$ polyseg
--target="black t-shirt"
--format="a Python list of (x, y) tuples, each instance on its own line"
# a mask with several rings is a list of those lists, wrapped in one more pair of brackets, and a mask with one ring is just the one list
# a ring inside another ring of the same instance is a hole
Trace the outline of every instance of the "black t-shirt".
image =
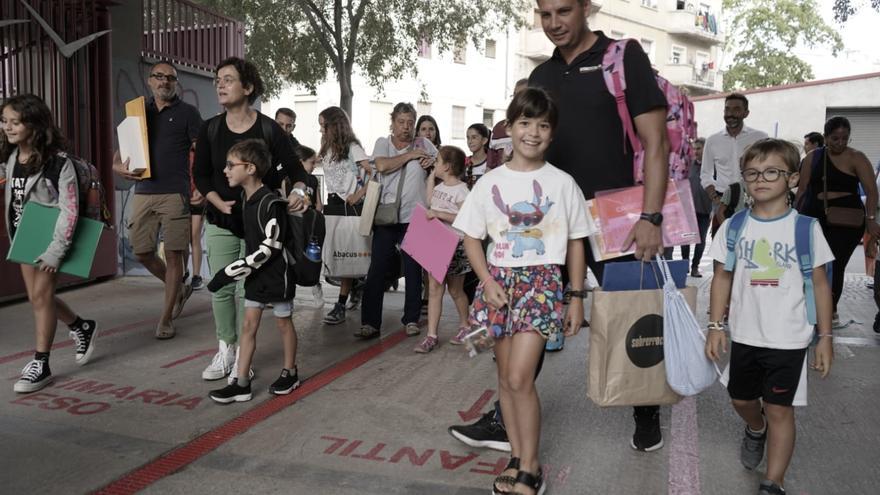
[[(307, 175), (292, 147), (289, 137), (275, 121), (260, 113), (253, 126), (243, 133), (235, 133), (229, 130), (224, 113), (213, 118), (220, 119), (216, 139), (211, 143), (209, 137), (210, 120), (203, 125), (198, 137), (193, 171), (196, 188), (205, 196), (214, 190), (224, 201), (237, 201), (232, 214), (241, 217), (240, 201), (242, 192), (240, 187), (231, 188), (224, 174), (227, 152), (234, 144), (246, 139), (261, 139), (271, 144), (272, 166), (262, 182), (271, 189), (279, 189), (281, 185), (281, 178), (286, 176), (293, 182), (305, 182)], [(263, 125), (260, 119), (268, 119), (273, 133), (271, 139), (266, 139), (263, 133)], [(219, 212), (208, 202), (208, 217), (214, 224)]]
[(189, 151), (203, 124), (200, 114), (196, 107), (176, 98), (160, 111), (157, 106), (154, 97), (150, 99), (146, 106), (151, 175), (150, 179), (136, 182), (134, 191), (138, 194), (163, 194), (178, 193), (190, 197), (190, 176)]
[[(556, 49), (551, 58), (534, 69), (529, 78), (530, 86), (542, 87), (553, 96), (559, 110), (559, 120), (546, 156), (547, 161), (570, 174), (581, 188), (586, 199), (592, 199), (596, 191), (632, 186), (634, 182), (632, 170), (632, 151), (629, 143), (625, 143), (623, 128), (612, 93), (606, 87), (601, 68), (603, 56), (611, 40), (597, 30), (598, 39), (593, 46), (575, 58), (569, 66)], [(648, 58), (638, 43), (629, 42), (624, 55), (624, 69), (626, 84), (626, 103), (632, 118), (659, 107), (666, 107), (666, 99), (658, 86)]]
[(24, 207), (24, 199), (25, 187), (28, 176), (24, 166), (17, 159), (13, 168), (12, 178), (8, 181), (11, 188), (11, 204), (9, 210), (9, 218), (7, 223), (9, 236), (10, 239), (14, 238), (17, 228), (20, 223)]

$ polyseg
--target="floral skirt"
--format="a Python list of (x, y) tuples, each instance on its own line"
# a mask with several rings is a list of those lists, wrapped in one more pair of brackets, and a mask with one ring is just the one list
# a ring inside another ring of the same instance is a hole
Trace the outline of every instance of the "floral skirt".
[(460, 239), (456, 248), (447, 271), (447, 275), (463, 275), (473, 270), (472, 269), (463, 246), (463, 243)]
[(482, 284), (477, 288), (470, 316), (471, 328), (490, 328), (494, 337), (511, 336), (520, 332), (535, 331), (546, 339), (552, 335), (563, 330), (563, 287), (560, 265), (544, 265), (508, 268), (489, 265), (490, 274), (507, 292), (509, 299), (508, 306), (495, 311), (484, 299)]

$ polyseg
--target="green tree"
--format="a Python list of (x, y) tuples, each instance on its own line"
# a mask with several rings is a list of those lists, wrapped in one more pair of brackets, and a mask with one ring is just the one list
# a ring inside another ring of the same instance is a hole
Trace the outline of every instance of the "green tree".
[(825, 23), (819, 14), (815, 0), (779, 0), (758, 2), (746, 0), (724, 0), (725, 18), (727, 22), (727, 51), (734, 54), (732, 64), (724, 76), (724, 90), (746, 89), (802, 82), (814, 77), (810, 66), (791, 52), (799, 43), (810, 47), (829, 46), (834, 54), (843, 48), (842, 40), (834, 28)]
[(380, 90), (386, 82), (408, 75), (417, 76), (418, 44), (426, 41), (442, 53), (452, 50), (457, 44), (469, 41), (478, 47), (486, 39), (503, 32), (507, 26), (524, 26), (523, 12), (528, 12), (529, 0), (204, 0), (197, 1), (243, 21), (246, 29), (246, 56), (257, 65), (266, 84), (268, 96), (276, 95), (287, 84), (300, 84), (313, 91), (333, 73), (340, 87), (340, 106), (350, 114), (353, 96), (352, 76), (356, 66), (373, 87)]
[[(835, 20), (839, 22), (844, 22), (848, 20), (849, 16), (854, 14), (864, 5), (860, 4), (855, 6), (851, 0), (835, 0), (834, 3), (833, 8)], [(871, 0), (870, 5), (875, 10), (880, 11), (880, 0)]]

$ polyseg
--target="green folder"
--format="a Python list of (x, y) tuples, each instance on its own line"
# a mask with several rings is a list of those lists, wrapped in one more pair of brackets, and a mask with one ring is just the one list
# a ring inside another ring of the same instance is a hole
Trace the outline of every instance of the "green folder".
[[(58, 208), (49, 207), (33, 202), (27, 202), (25, 206), (20, 223), (17, 229), (7, 256), (7, 260), (17, 263), (35, 265), (35, 260), (44, 253), (52, 240), (55, 226), (60, 213)], [(92, 219), (80, 217), (78, 221), (72, 244), (62, 261), (59, 268), (60, 272), (88, 279), (103, 228), (103, 223)]]

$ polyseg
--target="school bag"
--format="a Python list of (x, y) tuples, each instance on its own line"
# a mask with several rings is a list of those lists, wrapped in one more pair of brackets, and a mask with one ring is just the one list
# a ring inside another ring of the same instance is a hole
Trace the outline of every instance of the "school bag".
[[(668, 160), (669, 178), (675, 180), (687, 179), (691, 160), (691, 141), (696, 138), (696, 126), (693, 103), (680, 90), (659, 74), (655, 74), (655, 79), (667, 102), (666, 130), (670, 148)], [(636, 185), (644, 182), (644, 150), (635, 130), (633, 120), (626, 104), (626, 81), (624, 71), (624, 54), (627, 43), (638, 41), (631, 39), (613, 40), (609, 45), (603, 57), (602, 70), (607, 89), (616, 100), (617, 111), (623, 126), (624, 136), (624, 150), (628, 141), (633, 152), (633, 175)]]
[(44, 167), (44, 176), (48, 178), (58, 192), (59, 186), (59, 181), (61, 170), (68, 159), (73, 164), (78, 184), (79, 213), (81, 217), (89, 218), (104, 223), (107, 228), (113, 228), (112, 218), (106, 200), (106, 193), (97, 168), (92, 164), (79, 157), (59, 151)]
[[(308, 208), (305, 212), (288, 214), (288, 236), (282, 241), (285, 249), (285, 256), (293, 260), (293, 271), (296, 285), (307, 287), (316, 286), (319, 282), (322, 269), (322, 262), (319, 255), (318, 261), (310, 260), (305, 251), (311, 242), (320, 247), (323, 246), (325, 234), (325, 223), (323, 215), (313, 208)], [(260, 214), (260, 219), (266, 218), (266, 216), (275, 203), (282, 203), (286, 210), (287, 202), (282, 199), (272, 198), (266, 203), (267, 196), (262, 197), (258, 210)]]
[[(817, 321), (814, 288), (812, 279), (813, 269), (813, 252), (812, 237), (813, 223), (817, 221), (814, 217), (797, 214), (795, 225), (795, 246), (799, 267), (804, 279), (804, 291), (808, 324), (816, 325)], [(729, 219), (726, 234), (726, 243), (727, 253), (723, 270), (730, 272), (734, 270), (736, 262), (736, 253), (735, 248), (744, 231), (750, 213), (750, 209), (744, 209), (737, 212)], [(832, 262), (828, 262), (825, 267), (829, 281), (832, 277)]]

